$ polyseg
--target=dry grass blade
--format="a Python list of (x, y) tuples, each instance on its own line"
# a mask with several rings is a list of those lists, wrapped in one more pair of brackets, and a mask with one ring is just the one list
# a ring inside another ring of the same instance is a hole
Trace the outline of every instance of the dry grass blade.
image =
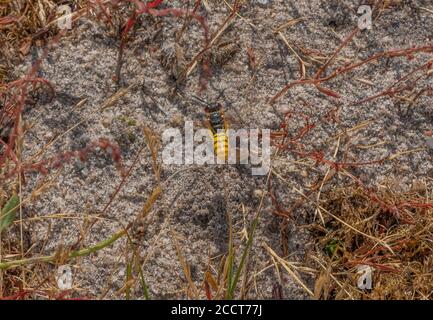
[[(322, 276), (327, 273), (326, 279), (327, 284), (323, 284), (324, 278), (319, 276), (316, 280), (317, 291), (315, 296), (325, 299), (424, 299), (430, 297), (433, 290), (431, 269), (433, 265), (433, 249), (430, 245), (433, 241), (433, 204), (431, 200), (431, 191), (425, 183), (418, 183), (409, 191), (393, 191), (399, 188), (392, 185), (377, 191), (381, 198), (401, 209), (397, 212), (393, 212), (375, 202), (370, 201), (369, 195), (361, 188), (350, 188), (327, 191), (322, 197), (322, 207), (329, 213), (326, 222), (326, 232), (315, 235), (315, 246), (311, 255), (314, 265), (318, 265), (323, 269)], [(372, 268), (373, 285), (371, 290), (362, 290), (358, 288), (357, 282), (356, 266), (368, 265)], [(357, 231), (349, 228), (341, 227), (340, 222), (336, 216), (337, 212), (351, 225), (357, 225)], [(388, 247), (371, 240), (386, 236)], [(411, 222), (405, 222), (410, 215)], [(391, 248), (393, 254), (388, 253)]]
[(103, 111), (115, 105), (119, 100), (121, 98), (125, 95), (132, 89), (136, 86), (136, 84), (132, 84), (127, 87), (121, 89), (116, 92), (116, 93), (106, 100), (100, 108), (100, 111)]
[(171, 230), (172, 238), (172, 239), (175, 245), (180, 265), (181, 265), (183, 272), (188, 284), (188, 296), (190, 296), (194, 299), (198, 299), (199, 297), (199, 293), (194, 281), (193, 281), (190, 268), (183, 255), (182, 254), (178, 241), (175, 234)]
[[(392, 249), (387, 243), (380, 239), (373, 236), (367, 234), (359, 230), (348, 223), (341, 219), (324, 208), (322, 206), (318, 205), (318, 206), (322, 211), (326, 213), (339, 222), (348, 228), (368, 238), (369, 238), (377, 243), (382, 245), (386, 248), (393, 254), (394, 254), (393, 250)], [(295, 191), (302, 195), (305, 199), (309, 199), (306, 195), (299, 190), (295, 189)]]
[(289, 262), (284, 260), (280, 257), (266, 244), (264, 244), (265, 249), (267, 250), (272, 257), (274, 257), (296, 282), (312, 297), (314, 297), (315, 296), (313, 292), (306, 286), (296, 273), (292, 270)]
[[(394, 253), (392, 249), (387, 243), (380, 239), (376, 237), (367, 234), (359, 230), (343, 220), (330, 212), (314, 200), (311, 199), (303, 193), (303, 192), (296, 188), (293, 188), (296, 192), (302, 196), (305, 200), (315, 203), (316, 206), (323, 212), (327, 214), (348, 228), (354, 231), (359, 234), (364, 236), (372, 240), (377, 243), (382, 245), (389, 250), (392, 254)], [(283, 181), (287, 183), (287, 181), (277, 173), (273, 171), (273, 173)]]
[(160, 184), (160, 165), (158, 161), (159, 142), (156, 136), (152, 131), (151, 129), (146, 126), (144, 126), (143, 130), (146, 142), (149, 149), (151, 153), (152, 161), (152, 166), (155, 176), (157, 183)]

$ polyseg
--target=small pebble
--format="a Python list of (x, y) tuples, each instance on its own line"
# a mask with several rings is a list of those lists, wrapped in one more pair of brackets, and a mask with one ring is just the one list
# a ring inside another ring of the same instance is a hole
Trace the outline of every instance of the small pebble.
[(427, 145), (429, 149), (433, 150), (433, 137), (428, 137), (426, 140), (426, 145)]
[(256, 4), (258, 4), (258, 5), (263, 7), (267, 7), (269, 6), (271, 1), (269, 0), (256, 0)]
[(259, 189), (255, 189), (254, 191), (254, 195), (256, 198), (260, 198), (262, 197), (264, 192), (262, 191), (264, 190)]
[(111, 125), (112, 121), (112, 118), (106, 117), (102, 119), (102, 125), (106, 128), (107, 128)]
[(47, 142), (51, 141), (54, 137), (54, 133), (51, 131), (47, 131), (45, 134), (45, 138), (46, 142)]

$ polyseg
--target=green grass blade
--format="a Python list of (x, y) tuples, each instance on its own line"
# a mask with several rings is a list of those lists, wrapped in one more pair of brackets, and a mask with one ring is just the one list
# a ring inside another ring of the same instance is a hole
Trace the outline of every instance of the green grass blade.
[(231, 218), (230, 214), (228, 218), (229, 230), (229, 250), (227, 260), (228, 265), (227, 274), (227, 286), (226, 299), (232, 299), (232, 293), (230, 289), (232, 288), (233, 284), (233, 267), (234, 259), (233, 240), (233, 236)]
[(144, 278), (143, 272), (142, 271), (140, 267), (139, 269), (139, 273), (140, 281), (143, 291), (143, 295), (146, 300), (150, 300), (150, 298), (148, 288)]
[(14, 194), (8, 201), (2, 209), (1, 211), (0, 220), (0, 232), (7, 228), (12, 224), (15, 219), (16, 215), (16, 210), (19, 205), (19, 200), (18, 196)]
[(259, 219), (259, 214), (256, 214), (251, 229), (249, 233), (249, 237), (245, 248), (242, 255), (239, 266), (236, 271), (236, 273), (232, 282), (229, 286), (226, 298), (229, 299), (233, 299), (234, 293), (235, 290), (239, 281), (240, 276), (246, 261), (246, 259), (253, 242), (255, 231), (257, 227)]

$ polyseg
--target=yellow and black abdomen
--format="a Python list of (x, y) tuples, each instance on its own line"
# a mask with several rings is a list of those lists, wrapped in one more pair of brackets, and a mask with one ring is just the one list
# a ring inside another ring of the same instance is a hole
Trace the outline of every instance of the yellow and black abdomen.
[(228, 157), (228, 150), (229, 146), (228, 137), (226, 130), (223, 131), (218, 133), (213, 134), (214, 146), (214, 150), (215, 154), (218, 158), (226, 160)]
[(210, 127), (211, 132), (213, 136), (214, 148), (215, 154), (218, 158), (226, 160), (228, 157), (228, 152), (229, 144), (227, 130), (227, 125), (224, 116), (223, 112), (221, 110), (221, 106), (218, 106), (211, 109), (209, 113)]

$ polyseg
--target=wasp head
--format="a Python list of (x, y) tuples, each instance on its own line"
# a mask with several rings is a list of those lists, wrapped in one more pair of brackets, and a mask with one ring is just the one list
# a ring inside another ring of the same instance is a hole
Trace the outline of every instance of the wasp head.
[(205, 108), (206, 112), (211, 113), (218, 112), (222, 110), (222, 105), (220, 103), (216, 103), (214, 104), (210, 104)]

